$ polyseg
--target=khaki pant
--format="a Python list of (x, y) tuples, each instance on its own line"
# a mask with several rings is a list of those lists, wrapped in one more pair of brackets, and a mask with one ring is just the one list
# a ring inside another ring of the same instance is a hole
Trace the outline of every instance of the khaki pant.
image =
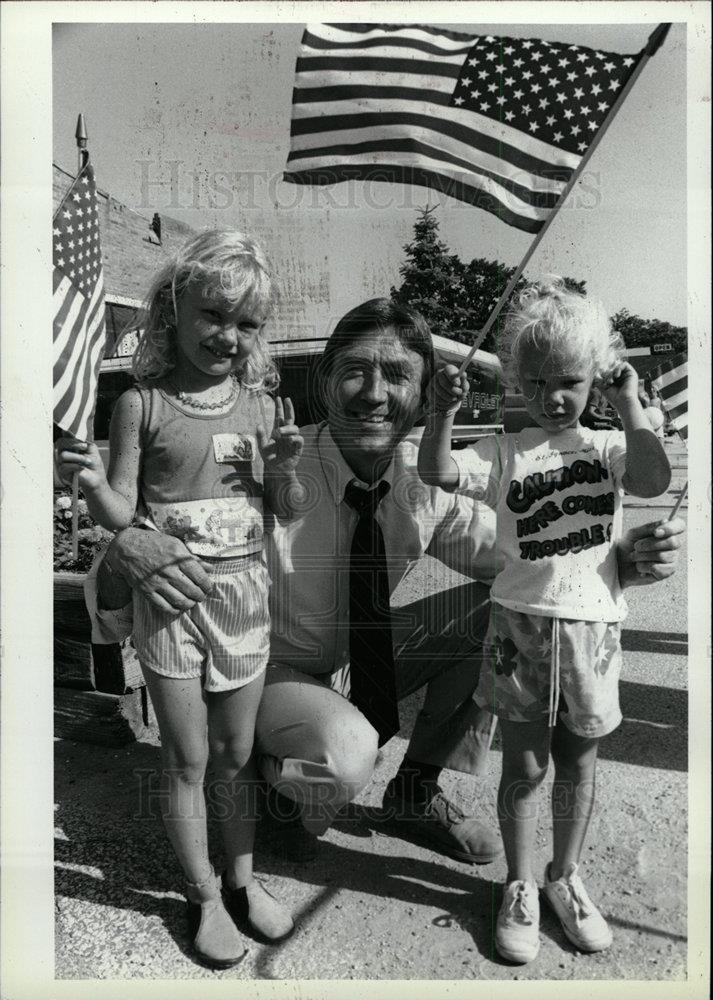
[[(392, 612), (397, 689), (400, 700), (426, 686), (423, 706), (414, 725), (407, 753), (413, 760), (474, 774), (483, 769), (493, 732), (493, 716), (477, 706), (472, 697), (478, 681), (489, 614), (489, 589), (476, 582), (438, 593)], [(259, 767), (265, 779), (282, 793), (305, 806), (304, 815), (314, 817), (313, 831), (325, 830), (338, 809), (361, 791), (372, 775), (377, 753), (377, 732), (341, 692), (348, 692), (348, 679), (343, 672), (309, 677), (285, 664), (269, 664), (256, 726), (256, 747)]]

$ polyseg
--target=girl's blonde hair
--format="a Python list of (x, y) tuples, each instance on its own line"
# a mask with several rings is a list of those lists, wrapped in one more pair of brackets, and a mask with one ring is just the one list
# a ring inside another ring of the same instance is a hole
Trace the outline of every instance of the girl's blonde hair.
[(604, 379), (609, 376), (623, 356), (624, 344), (618, 332), (614, 330), (603, 306), (600, 302), (568, 289), (562, 277), (552, 276), (549, 281), (541, 281), (527, 285), (517, 294), (508, 312), (502, 337), (497, 347), (497, 353), (503, 368), (503, 378), (507, 386), (517, 388), (519, 381), (519, 366), (523, 349), (527, 346), (572, 360), (576, 364), (584, 362), (589, 366), (594, 380)]
[[(180, 299), (189, 288), (205, 289), (210, 298), (232, 310), (244, 305), (268, 318), (276, 302), (276, 290), (270, 274), (267, 260), (259, 246), (249, 237), (235, 230), (206, 230), (187, 242), (166, 264), (155, 277), (143, 308), (140, 323), (143, 331), (132, 364), (134, 377), (141, 386), (165, 376), (176, 364), (175, 344), (176, 318)], [(244, 367), (236, 376), (246, 388), (274, 391), (280, 381), (265, 338), (259, 334)]]

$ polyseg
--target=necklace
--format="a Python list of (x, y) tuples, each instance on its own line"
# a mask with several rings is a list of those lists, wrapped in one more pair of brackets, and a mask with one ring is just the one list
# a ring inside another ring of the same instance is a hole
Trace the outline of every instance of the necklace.
[(213, 402), (205, 402), (196, 398), (177, 388), (174, 383), (169, 380), (169, 383), (176, 393), (177, 399), (182, 403), (196, 409), (203, 410), (215, 410), (223, 408), (234, 401), (238, 396), (240, 389), (239, 383), (235, 379), (231, 378), (231, 386), (230, 391), (226, 397), (221, 400)]

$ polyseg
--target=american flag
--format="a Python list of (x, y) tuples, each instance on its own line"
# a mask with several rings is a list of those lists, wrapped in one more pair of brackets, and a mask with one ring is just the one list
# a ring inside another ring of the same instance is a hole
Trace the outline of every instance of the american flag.
[(543, 226), (641, 56), (619, 54), (542, 40), (468, 35), (422, 25), (324, 24), (307, 26), (296, 66), (290, 151), (284, 180), (299, 184), (328, 184), (351, 179), (390, 181), (426, 185), (494, 213), (511, 226), (536, 234)]
[(658, 392), (664, 407), (673, 425), (683, 439), (687, 440), (688, 417), (687, 412), (688, 395), (687, 372), (687, 355), (680, 353), (648, 373), (649, 382)]
[(54, 377), (54, 422), (66, 433), (84, 441), (90, 439), (98, 375), (105, 344), (105, 315), (102, 264), (95, 179), (92, 167), (88, 162), (81, 170), (56, 212), (53, 223)]

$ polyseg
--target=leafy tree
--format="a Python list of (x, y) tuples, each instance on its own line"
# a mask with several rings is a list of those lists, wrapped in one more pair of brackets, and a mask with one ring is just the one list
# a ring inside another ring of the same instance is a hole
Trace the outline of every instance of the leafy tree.
[[(404, 247), (406, 259), (400, 270), (403, 281), (399, 288), (392, 287), (390, 296), (420, 311), (434, 332), (471, 345), (485, 323), (515, 270), (499, 262), (478, 258), (465, 265), (440, 239), (438, 233), (439, 226), (431, 208), (421, 211), (414, 227), (414, 241)], [(499, 330), (506, 314), (504, 309), (481, 346), (485, 350), (494, 351)], [(585, 282), (565, 278), (567, 287), (585, 293)], [(517, 292), (528, 280), (522, 276), (516, 287)]]
[[(687, 328), (674, 326), (667, 322), (656, 319), (647, 320), (631, 313), (625, 308), (618, 311), (612, 318), (612, 323), (622, 336), (627, 347), (647, 347), (657, 343), (670, 343), (672, 347), (672, 353), (685, 352), (687, 348)], [(664, 360), (666, 355), (659, 355), (660, 360)]]

